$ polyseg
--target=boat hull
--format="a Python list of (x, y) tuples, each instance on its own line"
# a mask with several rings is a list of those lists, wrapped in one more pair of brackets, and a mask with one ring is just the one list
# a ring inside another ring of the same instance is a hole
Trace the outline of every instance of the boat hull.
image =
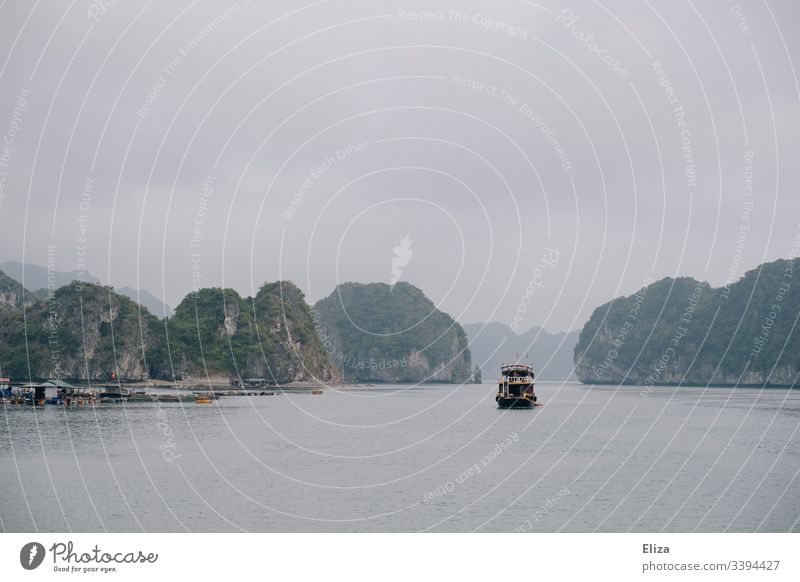
[(507, 398), (501, 397), (496, 398), (498, 408), (502, 409), (519, 408), (529, 409), (534, 407), (534, 402), (526, 398), (521, 398), (509, 397)]

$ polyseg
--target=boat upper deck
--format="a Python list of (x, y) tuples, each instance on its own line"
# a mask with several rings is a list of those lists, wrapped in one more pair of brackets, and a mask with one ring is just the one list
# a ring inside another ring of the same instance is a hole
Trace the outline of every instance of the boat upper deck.
[(503, 364), (501, 367), (501, 373), (504, 375), (515, 374), (513, 375), (522, 374), (529, 374), (533, 375), (533, 367), (529, 365), (525, 364)]
[(501, 375), (499, 382), (501, 385), (505, 384), (520, 385), (532, 385), (534, 382), (534, 374), (532, 366), (525, 364), (508, 364), (501, 366)]

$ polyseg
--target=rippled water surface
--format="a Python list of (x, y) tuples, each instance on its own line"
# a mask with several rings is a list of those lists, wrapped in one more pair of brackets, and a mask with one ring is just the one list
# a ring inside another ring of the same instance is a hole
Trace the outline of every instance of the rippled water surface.
[(676, 388), (590, 387), (578, 384), (542, 383), (536, 389), (544, 406), (533, 410), (496, 410), (492, 385), (381, 386), (377, 388), (256, 397), (224, 397), (212, 404), (144, 403), (69, 409), (5, 406), (0, 427), (0, 524), (5, 531), (474, 531), (800, 531), (800, 450), (797, 431), (800, 420), (800, 392), (780, 389)]

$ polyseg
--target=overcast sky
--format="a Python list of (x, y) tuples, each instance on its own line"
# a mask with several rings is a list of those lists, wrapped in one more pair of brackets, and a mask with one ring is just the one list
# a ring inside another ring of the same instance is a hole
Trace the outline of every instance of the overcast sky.
[(316, 302), (342, 281), (391, 282), (393, 268), (461, 322), (497, 321), (558, 331), (580, 328), (596, 306), (660, 277), (682, 275), (722, 284), (763, 262), (788, 256), (800, 227), (800, 92), (794, 64), (800, 63), (800, 6), (796, 1), (736, 2), (424, 2), (344, 1), (237, 3), (198, 1), (37, 2), (6, 0), (0, 9), (0, 207), (3, 225), (0, 261), (17, 260), (69, 270), (85, 267), (107, 284), (145, 288), (174, 306), (196, 285), (231, 287), (248, 296), (265, 281), (292, 279)]

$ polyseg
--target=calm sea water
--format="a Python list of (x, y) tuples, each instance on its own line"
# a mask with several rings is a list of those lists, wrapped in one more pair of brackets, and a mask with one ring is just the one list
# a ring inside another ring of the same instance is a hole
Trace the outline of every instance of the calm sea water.
[(142, 403), (67, 410), (8, 406), (0, 410), (0, 529), (11, 531), (507, 531), (800, 531), (800, 392), (785, 390), (675, 388), (591, 387), (569, 383), (540, 383), (536, 390), (545, 406), (532, 410), (497, 410), (491, 385), (383, 386), (371, 389), (256, 397), (223, 397), (211, 405)]

